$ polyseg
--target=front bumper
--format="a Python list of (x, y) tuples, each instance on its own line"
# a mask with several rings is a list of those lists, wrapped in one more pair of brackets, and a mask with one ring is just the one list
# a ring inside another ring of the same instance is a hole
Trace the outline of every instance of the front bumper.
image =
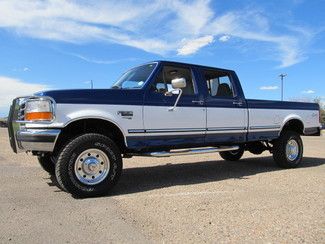
[(52, 152), (54, 149), (55, 143), (61, 131), (62, 130), (54, 129), (25, 129), (17, 131), (16, 136), (16, 144), (18, 148), (18, 150), (23, 151), (31, 151)]
[(12, 104), (8, 118), (8, 129), (10, 144), (12, 148), (15, 153), (22, 152), (32, 151), (47, 152), (52, 152), (54, 149), (56, 141), (61, 131), (60, 129), (40, 128), (34, 129), (26, 128), (24, 121), (19, 120), (19, 102), (16, 98)]

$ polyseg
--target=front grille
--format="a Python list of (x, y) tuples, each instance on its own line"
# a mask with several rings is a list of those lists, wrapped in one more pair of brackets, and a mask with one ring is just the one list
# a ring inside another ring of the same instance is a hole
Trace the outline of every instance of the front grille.
[(23, 102), (19, 105), (18, 114), (17, 113), (18, 120), (24, 120), (25, 116), (26, 101)]
[(19, 99), (18, 103), (17, 104), (18, 108), (17, 109), (17, 119), (20, 120), (25, 120), (25, 112), (27, 99)]

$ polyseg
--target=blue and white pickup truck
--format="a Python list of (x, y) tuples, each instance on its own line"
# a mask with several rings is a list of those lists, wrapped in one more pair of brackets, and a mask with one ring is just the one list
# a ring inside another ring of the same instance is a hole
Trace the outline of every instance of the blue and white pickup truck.
[(136, 156), (164, 157), (178, 155), (219, 152), (223, 160), (239, 160), (246, 150), (254, 154), (260, 154), (266, 150), (273, 154), (274, 160), (279, 166), (287, 168), (295, 167), (302, 161), (303, 151), (301, 135), (320, 135), (319, 105), (314, 103), (287, 102), (246, 99), (235, 71), (197, 65), (163, 61), (158, 61), (145, 64), (131, 69), (123, 74), (119, 80), (109, 89), (59, 90), (40, 92), (28, 97), (21, 97), (14, 99), (9, 116), (9, 134), (11, 146), (14, 152), (30, 152), (37, 156), (42, 168), (55, 175), (61, 188), (77, 196), (86, 197), (106, 194), (117, 182), (122, 172), (122, 158)]

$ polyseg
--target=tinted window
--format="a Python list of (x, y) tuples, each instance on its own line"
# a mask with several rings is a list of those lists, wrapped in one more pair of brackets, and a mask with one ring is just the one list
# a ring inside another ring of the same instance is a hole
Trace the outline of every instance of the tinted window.
[(203, 70), (203, 72), (206, 82), (208, 90), (211, 96), (216, 97), (234, 97), (234, 93), (233, 88), (230, 77), (227, 73), (221, 71), (209, 70)]
[(158, 93), (173, 92), (173, 87), (172, 89), (171, 81), (176, 78), (185, 78), (186, 82), (186, 87), (182, 89), (183, 93), (183, 95), (193, 95), (196, 93), (195, 92), (191, 70), (189, 68), (185, 68), (174, 66), (164, 66), (160, 73), (158, 75), (156, 79), (154, 84), (152, 85), (152, 89), (153, 91)]

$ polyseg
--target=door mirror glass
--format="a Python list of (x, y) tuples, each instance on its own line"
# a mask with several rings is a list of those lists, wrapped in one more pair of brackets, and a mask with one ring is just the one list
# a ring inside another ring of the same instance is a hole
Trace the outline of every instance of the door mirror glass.
[(171, 80), (172, 88), (175, 89), (181, 89), (186, 87), (186, 79), (184, 78), (176, 78)]

